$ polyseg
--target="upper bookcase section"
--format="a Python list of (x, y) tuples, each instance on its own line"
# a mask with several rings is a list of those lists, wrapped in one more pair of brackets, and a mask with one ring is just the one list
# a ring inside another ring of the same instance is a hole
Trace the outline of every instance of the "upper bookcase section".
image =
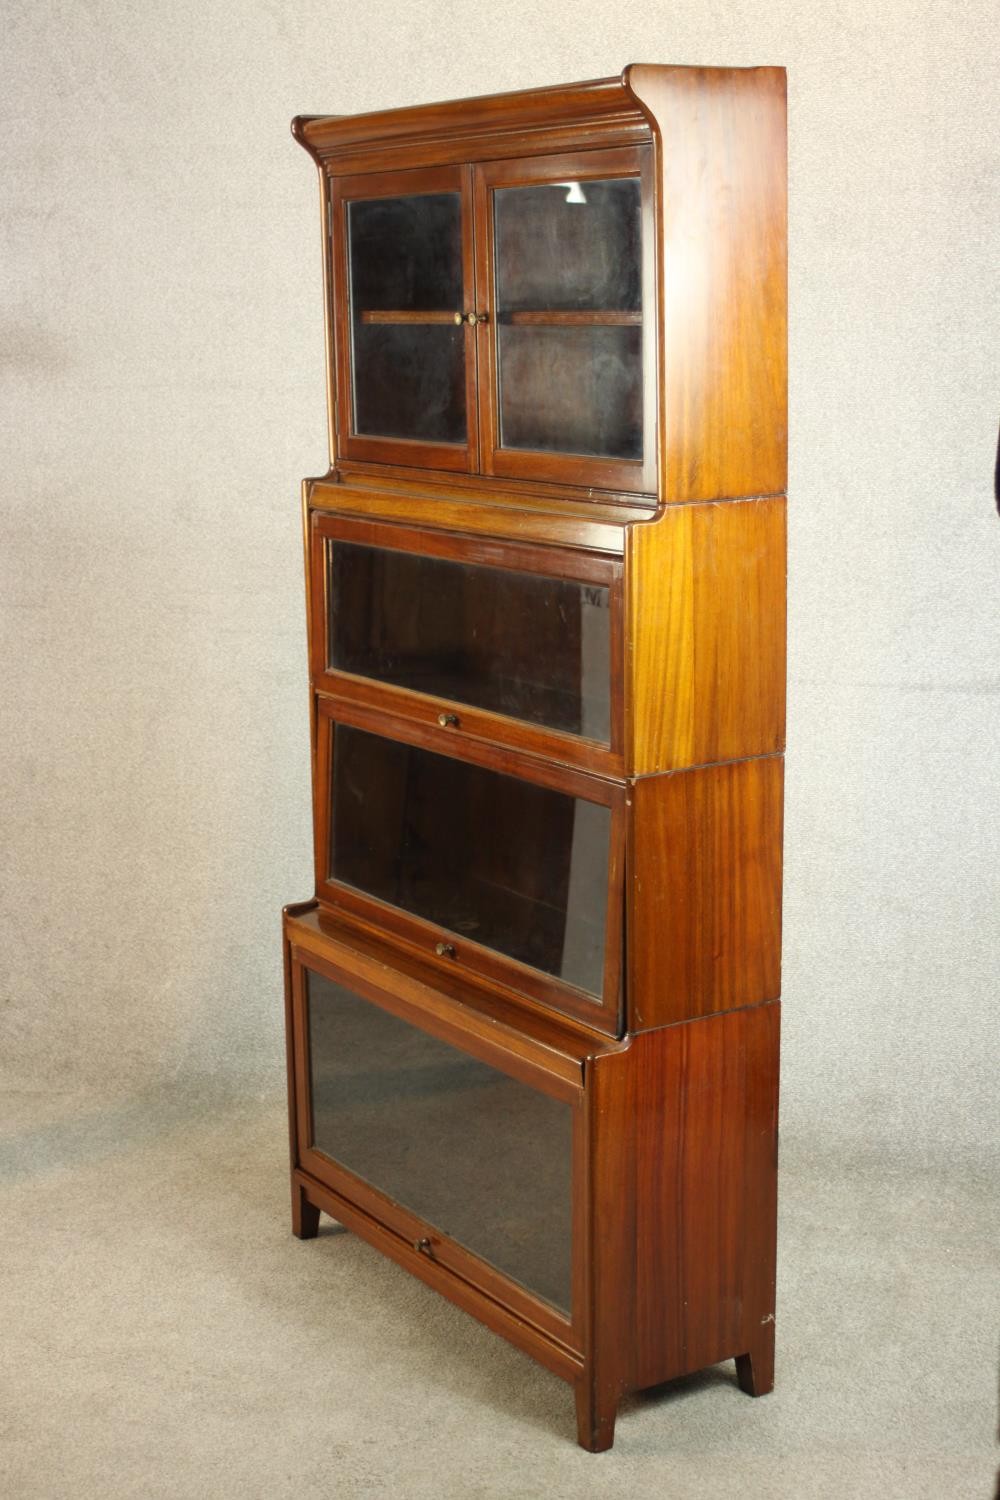
[(332, 469), (340, 476), (379, 469), (403, 478), (433, 471), (464, 487), (620, 501), (632, 507), (779, 493), (785, 488), (785, 91), (783, 69), (721, 70), (635, 65), (615, 79), (353, 116), (297, 117), (292, 132), (319, 165), (323, 197)]

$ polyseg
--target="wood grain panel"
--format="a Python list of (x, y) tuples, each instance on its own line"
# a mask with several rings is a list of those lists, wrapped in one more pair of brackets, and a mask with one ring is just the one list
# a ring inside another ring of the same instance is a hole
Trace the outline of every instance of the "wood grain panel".
[(625, 83), (649, 116), (657, 141), (657, 177), (661, 211), (659, 216), (662, 371), (660, 438), (662, 499), (672, 502), (781, 493), (786, 487), (787, 397), (785, 72), (781, 68), (723, 69), (636, 65), (625, 70)]
[(639, 780), (633, 791), (627, 923), (627, 1023), (629, 1030), (644, 1030), (703, 1015), (776, 999), (780, 992), (783, 760), (775, 756)]
[(630, 527), (626, 545), (626, 609), (628, 641), (626, 699), (626, 763), (632, 774), (641, 775), (780, 751), (785, 743), (785, 500), (773, 499), (668, 508), (656, 521)]
[[(615, 1225), (621, 1305), (626, 1322), (624, 1386), (637, 1390), (729, 1358), (752, 1354), (758, 1362), (773, 1339), (775, 1282), (777, 1094), (780, 1004), (776, 1002), (635, 1037), (627, 1053), (595, 1059), (594, 1086), (604, 1112), (617, 1123), (595, 1161), (595, 1209), (630, 1225), (633, 1237), (624, 1248)], [(602, 1358), (599, 1329), (593, 1358)], [(621, 1340), (622, 1329), (608, 1330), (608, 1336)], [(629, 1144), (623, 1152), (619, 1138), (624, 1130)]]

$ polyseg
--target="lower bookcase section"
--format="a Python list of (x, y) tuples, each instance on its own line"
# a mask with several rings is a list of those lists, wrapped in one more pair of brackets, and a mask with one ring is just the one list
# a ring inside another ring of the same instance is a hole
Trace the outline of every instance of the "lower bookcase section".
[(739, 1383), (753, 1395), (770, 1389), (773, 1360), (778, 1002), (773, 1002), (661, 1028), (620, 1042), (539, 1015), (510, 1017), (490, 995), (441, 991), (392, 961), (391, 953), (312, 909), (285, 914), (294, 1228), (305, 1239), (317, 1232), (319, 1210), (327, 1212), (575, 1386), (579, 1442), (593, 1451), (610, 1446), (621, 1395), (735, 1357)]

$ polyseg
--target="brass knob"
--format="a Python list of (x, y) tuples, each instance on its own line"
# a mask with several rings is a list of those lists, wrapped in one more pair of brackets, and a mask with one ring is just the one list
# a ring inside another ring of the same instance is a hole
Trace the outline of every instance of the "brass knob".
[(474, 326), (478, 324), (485, 324), (488, 320), (488, 313), (484, 312), (480, 313), (470, 312), (467, 316), (466, 320), (470, 326)]
[(465, 319), (465, 315), (461, 312), (456, 312), (454, 315), (454, 322), (456, 326), (461, 326)]
[(435, 946), (435, 951), (438, 956), (452, 958), (456, 957), (456, 950), (453, 944), (443, 941), (438, 941)]
[(425, 1237), (414, 1241), (414, 1249), (419, 1252), (430, 1255), (432, 1250), (431, 1243), (429, 1239)]
[(444, 728), (451, 727), (458, 727), (459, 721), (457, 714), (449, 712), (440, 712), (437, 717), (437, 721), (440, 726)]

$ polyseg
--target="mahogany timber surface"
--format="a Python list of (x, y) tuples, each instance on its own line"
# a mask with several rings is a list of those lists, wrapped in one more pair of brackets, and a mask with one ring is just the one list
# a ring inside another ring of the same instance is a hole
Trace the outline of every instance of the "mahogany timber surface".
[(779, 1001), (636, 1036), (625, 1053), (594, 1060), (591, 1108), (594, 1173), (592, 1196), (594, 1291), (598, 1310), (593, 1331), (593, 1379), (605, 1426), (612, 1403), (624, 1390), (644, 1388), (731, 1357), (749, 1355), (763, 1377), (774, 1334)]
[(658, 262), (662, 341), (660, 434), (662, 499), (673, 502), (783, 493), (786, 487), (787, 421), (787, 231), (786, 78), (782, 68), (733, 69), (635, 65), (625, 69), (625, 84), (647, 112), (657, 137), (660, 251)]
[(626, 547), (626, 598), (628, 650), (626, 657), (626, 763), (631, 773), (639, 775), (781, 751), (784, 746), (785, 720), (786, 547), (783, 497), (742, 502), (667, 507), (657, 520), (628, 528)]
[(627, 1027), (633, 1031), (662, 1026), (694, 1017), (777, 999), (780, 990), (783, 776), (783, 758), (772, 756), (640, 779), (632, 790), (627, 929)]

